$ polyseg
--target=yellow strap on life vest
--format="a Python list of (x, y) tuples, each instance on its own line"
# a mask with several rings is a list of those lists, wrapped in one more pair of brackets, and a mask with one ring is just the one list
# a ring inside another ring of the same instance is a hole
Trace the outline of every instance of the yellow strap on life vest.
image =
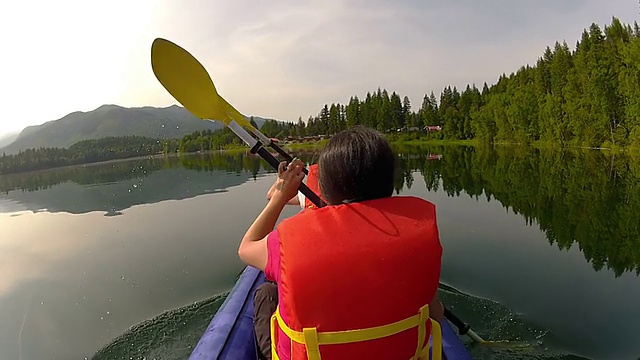
[[(440, 323), (430, 318), (429, 319), (431, 326), (431, 336), (432, 360), (442, 360), (442, 332)], [(425, 346), (423, 349), (423, 353), (417, 358), (421, 359), (428, 359), (428, 352), (429, 346)]]
[(378, 339), (393, 335), (418, 326), (418, 343), (415, 354), (410, 360), (428, 359), (429, 343), (425, 344), (426, 326), (427, 321), (430, 321), (432, 330), (431, 334), (432, 360), (442, 360), (442, 337), (440, 324), (436, 321), (429, 318), (429, 312), (428, 305), (424, 305), (420, 310), (419, 314), (410, 317), (390, 324), (375, 327), (342, 331), (318, 332), (316, 328), (304, 328), (302, 332), (296, 331), (290, 328), (281, 317), (279, 305), (271, 318), (272, 359), (278, 360), (275, 338), (276, 334), (276, 325), (294, 342), (305, 345), (309, 360), (321, 360), (319, 345), (325, 345), (344, 344)]

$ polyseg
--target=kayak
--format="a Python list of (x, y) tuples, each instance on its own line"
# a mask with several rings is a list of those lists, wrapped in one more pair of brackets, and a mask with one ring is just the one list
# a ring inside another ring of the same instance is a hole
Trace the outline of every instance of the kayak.
[[(190, 355), (189, 360), (216, 360), (220, 359), (257, 360), (257, 349), (253, 326), (253, 295), (258, 286), (266, 281), (263, 272), (248, 265), (241, 274), (234, 287), (227, 297), (224, 302), (211, 321)], [(472, 359), (464, 345), (447, 320), (441, 324), (443, 340), (443, 357), (450, 360), (468, 360)]]

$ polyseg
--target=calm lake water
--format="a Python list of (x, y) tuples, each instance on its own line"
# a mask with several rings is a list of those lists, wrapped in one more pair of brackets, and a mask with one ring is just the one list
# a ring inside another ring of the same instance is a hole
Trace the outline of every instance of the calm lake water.
[[(84, 359), (185, 359), (244, 267), (235, 254), (241, 236), (265, 204), (265, 194), (275, 176), (262, 160), (243, 154), (209, 154), (197, 156), (133, 160), (0, 177), (0, 360)], [(480, 359), (636, 359), (640, 357), (640, 158), (619, 154), (614, 156), (595, 151), (567, 152), (513, 148), (430, 147), (419, 149), (400, 149), (396, 193), (419, 196), (435, 203), (444, 251), (441, 297), (445, 303), (487, 340), (523, 340), (532, 346), (521, 348), (468, 344), (474, 356)], [(299, 210), (289, 206), (281, 217), (291, 216)], [(315, 162), (317, 154), (299, 154), (305, 160)]]

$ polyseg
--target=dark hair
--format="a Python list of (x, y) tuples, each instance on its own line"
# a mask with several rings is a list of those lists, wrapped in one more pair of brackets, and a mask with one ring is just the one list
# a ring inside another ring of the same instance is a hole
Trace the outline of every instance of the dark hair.
[(318, 170), (318, 176), (321, 193), (324, 199), (331, 205), (369, 200), (391, 196), (393, 192), (395, 159), (389, 144), (381, 133), (370, 128), (357, 126), (338, 133), (332, 137), (320, 154)]

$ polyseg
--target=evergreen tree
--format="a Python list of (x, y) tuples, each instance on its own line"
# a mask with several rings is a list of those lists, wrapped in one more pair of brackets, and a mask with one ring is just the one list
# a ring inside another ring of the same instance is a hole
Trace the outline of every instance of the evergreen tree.
[(361, 124), (361, 107), (360, 102), (357, 96), (353, 96), (355, 97), (351, 97), (349, 103), (346, 108), (346, 127), (352, 127)]
[(405, 117), (403, 113), (402, 103), (399, 95), (393, 92), (390, 98), (390, 114), (391, 128), (395, 130), (396, 129), (403, 129), (406, 123), (405, 121)]

